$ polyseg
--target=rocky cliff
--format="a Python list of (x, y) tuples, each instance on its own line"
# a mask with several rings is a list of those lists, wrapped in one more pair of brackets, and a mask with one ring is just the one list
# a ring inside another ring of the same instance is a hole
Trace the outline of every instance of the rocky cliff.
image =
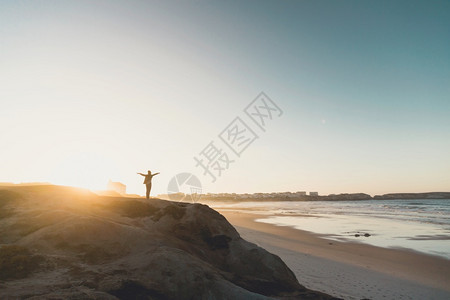
[(280, 258), (253, 244), (243, 240), (223, 216), (205, 205), (178, 203), (154, 199), (148, 200), (98, 196), (87, 191), (57, 186), (1, 187), (0, 192), (0, 299), (222, 299), (332, 299), (324, 294), (308, 290), (299, 283), (292, 272)]

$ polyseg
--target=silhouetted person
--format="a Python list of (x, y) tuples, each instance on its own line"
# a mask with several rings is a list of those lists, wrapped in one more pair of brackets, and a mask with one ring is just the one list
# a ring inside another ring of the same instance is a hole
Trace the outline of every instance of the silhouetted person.
[(149, 199), (151, 189), (152, 185), (152, 180), (153, 176), (160, 174), (159, 172), (154, 174), (153, 175), (149, 169), (147, 174), (140, 173), (136, 173), (145, 177), (143, 184), (146, 184), (146, 199)]

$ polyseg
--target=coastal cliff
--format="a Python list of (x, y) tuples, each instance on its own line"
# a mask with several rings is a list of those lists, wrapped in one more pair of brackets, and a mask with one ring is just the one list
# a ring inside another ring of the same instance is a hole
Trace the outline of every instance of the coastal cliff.
[(299, 283), (293, 273), (280, 258), (255, 245), (244, 240), (222, 215), (205, 205), (197, 204), (177, 203), (156, 199), (145, 201), (139, 198), (103, 197), (84, 190), (58, 186), (24, 186), (20, 187), (1, 187), (0, 195), (0, 298), (29, 299), (260, 299), (334, 299), (327, 295), (307, 289)]

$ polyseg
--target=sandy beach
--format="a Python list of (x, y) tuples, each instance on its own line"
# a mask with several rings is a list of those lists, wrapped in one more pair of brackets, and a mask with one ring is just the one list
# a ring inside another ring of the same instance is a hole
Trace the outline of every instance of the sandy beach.
[(288, 227), (257, 222), (254, 220), (268, 216), (247, 213), (240, 211), (219, 210), (238, 231), (244, 239), (254, 243), (281, 257), (293, 271), (300, 283), (309, 288), (323, 292), (346, 299), (450, 299), (450, 260), (438, 257), (402, 249), (390, 249), (357, 243), (333, 241), (312, 233)]

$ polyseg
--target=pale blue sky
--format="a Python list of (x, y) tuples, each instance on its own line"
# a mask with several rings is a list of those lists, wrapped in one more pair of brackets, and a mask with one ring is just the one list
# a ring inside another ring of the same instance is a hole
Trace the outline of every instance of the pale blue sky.
[[(50, 1), (0, 1), (0, 137), (0, 181), (43, 181), (102, 189), (109, 178), (126, 183), (130, 192), (142, 193), (141, 179), (134, 174), (149, 169), (162, 172), (155, 180), (154, 194), (165, 193), (170, 179), (179, 172), (192, 172), (199, 176), (207, 192), (318, 191), (322, 194), (348, 192), (386, 193), (391, 192), (450, 191), (450, 2), (446, 1)], [(229, 124), (260, 91), (267, 93), (284, 111), (283, 116), (270, 123), (266, 132), (213, 184), (195, 166), (194, 157)]]

